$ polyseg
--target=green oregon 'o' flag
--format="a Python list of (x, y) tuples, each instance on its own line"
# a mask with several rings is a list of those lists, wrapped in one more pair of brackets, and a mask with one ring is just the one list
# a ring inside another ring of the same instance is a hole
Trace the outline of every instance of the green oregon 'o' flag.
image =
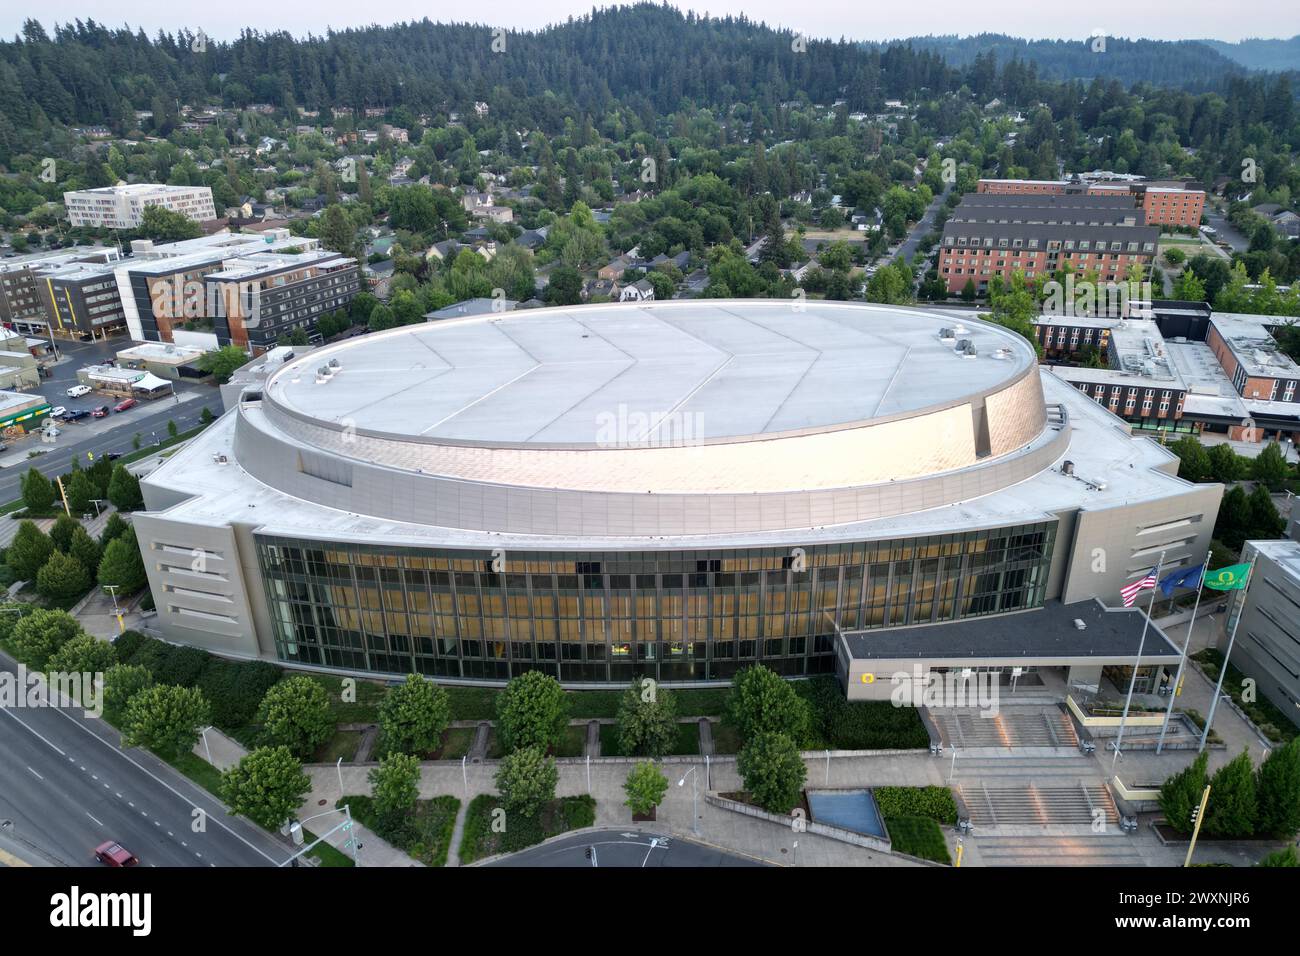
[(1247, 579), (1250, 568), (1250, 564), (1245, 563), (1228, 566), (1220, 569), (1210, 571), (1206, 574), (1204, 582), (1205, 587), (1220, 590), (1244, 589), (1247, 583)]

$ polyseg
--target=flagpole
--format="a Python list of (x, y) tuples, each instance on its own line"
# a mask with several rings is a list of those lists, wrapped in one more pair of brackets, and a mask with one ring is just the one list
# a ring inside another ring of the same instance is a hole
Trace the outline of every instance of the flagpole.
[(1253, 571), (1258, 553), (1258, 549), (1251, 559), (1247, 573), (1245, 586), (1241, 591), (1240, 600), (1243, 606), (1237, 610), (1237, 614), (1230, 632), (1228, 643), (1221, 666), (1220, 672), (1203, 731), (1198, 749), (1198, 754), (1204, 751), (1220, 697), (1225, 676), (1227, 672), (1229, 657), (1235, 641), (1236, 632), (1244, 611), (1244, 604), (1248, 590), (1253, 579)]
[(1126, 724), (1129, 714), (1147, 631), (1150, 624), (1155, 602), (1155, 597), (1166, 552), (1162, 551), (1154, 574), (1156, 583), (1152, 588), (1152, 596), (1148, 612), (1145, 618), (1136, 660), (1133, 665), (1131, 678), (1119, 730), (1115, 744), (1112, 766), (1113, 771), (1118, 758)]
[(1168, 706), (1156, 750), (1157, 755), (1161, 754), (1164, 742), (1171, 717), (1175, 698), (1181, 683), (1200, 600), (1203, 592), (1204, 579), (1212, 555), (1212, 551), (1208, 551), (1201, 569), (1193, 611), (1189, 624), (1174, 682), (1170, 692)]

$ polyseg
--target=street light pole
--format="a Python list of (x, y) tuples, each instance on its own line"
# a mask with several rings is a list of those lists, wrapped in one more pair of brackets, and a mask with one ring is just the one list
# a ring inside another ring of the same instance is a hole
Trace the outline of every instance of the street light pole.
[(698, 820), (699, 820), (698, 807), (698, 777), (696, 773), (698, 767), (692, 766), (677, 782), (678, 787), (683, 787), (687, 777), (691, 777), (692, 781), (693, 803), (693, 815), (692, 830), (698, 837), (700, 834)]

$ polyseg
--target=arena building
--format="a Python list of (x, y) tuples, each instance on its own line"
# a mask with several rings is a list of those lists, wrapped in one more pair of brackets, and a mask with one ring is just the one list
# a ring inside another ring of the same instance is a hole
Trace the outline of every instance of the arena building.
[[(723, 680), (758, 660), (787, 675), (860, 673), (878, 632), (923, 633), (928, 648), (958, 623), (1000, 629), (1011, 615), (1035, 615), (1042, 641), (1025, 622), (983, 654), (977, 628), (965, 626), (933, 664), (999, 670), (1058, 667), (1078, 685), (1095, 687), (1104, 670), (1135, 663), (1142, 612), (1106, 612), (1105, 642), (1076, 627), (1166, 555), (1166, 568), (1199, 563), (1206, 551), (1223, 488), (1178, 480), (1176, 457), (1040, 367), (1030, 343), (999, 326), (916, 309), (844, 303), (696, 300), (538, 309), (406, 326), (309, 351), (276, 350), (242, 370), (246, 383), (224, 416), (142, 481), (147, 509), (134, 520), (165, 637), (230, 656), (365, 674), (421, 673), (448, 680), (497, 681), (539, 667), (572, 684), (623, 682), (642, 674), (668, 682)], [(1153, 627), (1142, 660), (1144, 681), (1177, 652)], [(893, 641), (888, 659), (917, 662)]]

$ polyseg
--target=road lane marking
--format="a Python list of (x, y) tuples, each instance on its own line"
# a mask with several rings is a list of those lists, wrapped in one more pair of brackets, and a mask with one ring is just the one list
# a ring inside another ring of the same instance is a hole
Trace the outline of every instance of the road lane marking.
[(63, 751), (20, 718), (13, 714), (11, 710), (4, 708), (0, 708), (0, 713), (4, 713), (11, 717), (23, 726), (36, 737), (49, 746), (62, 756), (67, 756), (65, 752)]
[[(71, 714), (60, 708), (54, 708), (54, 712), (62, 716), (111, 752), (119, 756), (190, 807), (203, 811), (208, 819), (272, 865), (279, 865), (282, 861), (257, 845), (225, 823), (212, 813), (140, 763), (108, 740), (91, 730)], [(53, 750), (75, 763), (74, 759), (8, 709), (0, 708), (0, 712), (6, 713)], [(219, 807), (225, 809), (224, 805), (217, 797), (208, 796)]]
[(98, 825), (102, 827), (104, 824), (87, 811), (86, 814), (88, 817)]
[(31, 767), (29, 766), (26, 768), (35, 776), (39, 779), (43, 781), (45, 778)]

